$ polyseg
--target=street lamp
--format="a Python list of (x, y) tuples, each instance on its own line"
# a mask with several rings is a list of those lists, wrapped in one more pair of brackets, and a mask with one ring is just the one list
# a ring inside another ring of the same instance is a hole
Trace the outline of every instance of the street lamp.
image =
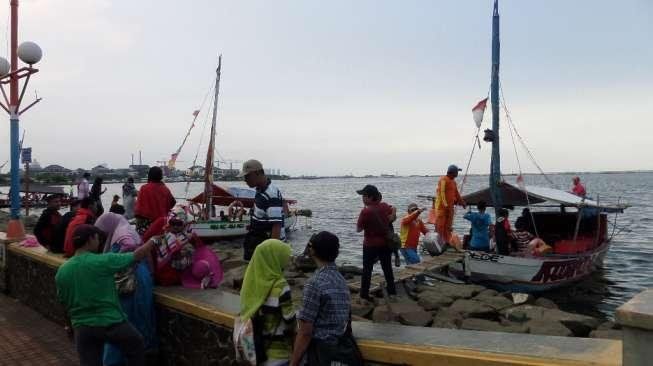
[[(20, 195), (19, 157), (20, 153), (19, 138), (19, 116), (41, 100), (40, 97), (22, 109), (20, 108), (26, 88), (32, 74), (39, 71), (32, 66), (42, 59), (42, 52), (39, 46), (33, 42), (25, 42), (18, 46), (18, 0), (10, 0), (11, 12), (11, 30), (10, 61), (0, 57), (0, 88), (4, 102), (0, 101), (0, 105), (10, 116), (10, 139), (11, 187), (10, 191), (11, 213), (7, 229), (7, 239), (11, 240), (22, 239), (25, 235), (24, 227), (20, 219), (20, 210), (21, 206)], [(18, 68), (18, 58), (29, 66)], [(19, 80), (23, 77), (25, 81), (19, 94)], [(5, 84), (9, 84), (9, 99), (4, 87)]]

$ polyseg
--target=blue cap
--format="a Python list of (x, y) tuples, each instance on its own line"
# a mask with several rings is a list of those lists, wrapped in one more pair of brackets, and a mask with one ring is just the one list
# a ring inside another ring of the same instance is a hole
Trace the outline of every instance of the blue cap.
[(462, 169), (458, 168), (456, 165), (452, 164), (453, 165), (449, 165), (447, 169), (447, 174), (451, 173), (456, 172), (462, 171)]

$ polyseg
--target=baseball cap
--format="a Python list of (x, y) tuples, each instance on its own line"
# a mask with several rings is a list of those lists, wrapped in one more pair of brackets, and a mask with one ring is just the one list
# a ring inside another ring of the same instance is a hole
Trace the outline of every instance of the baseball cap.
[(243, 177), (250, 173), (259, 171), (263, 171), (263, 167), (260, 161), (253, 159), (251, 159), (244, 162), (243, 165), (241, 172), (238, 175), (238, 177)]
[(372, 196), (379, 195), (380, 193), (375, 185), (365, 185), (362, 190), (357, 190), (358, 195)]
[(455, 172), (462, 171), (457, 165), (451, 164), (453, 165), (449, 165), (447, 169), (447, 173), (451, 173)]

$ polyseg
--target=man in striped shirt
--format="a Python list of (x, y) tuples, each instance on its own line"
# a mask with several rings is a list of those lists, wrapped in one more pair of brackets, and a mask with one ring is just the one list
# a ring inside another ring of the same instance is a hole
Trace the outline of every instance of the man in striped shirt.
[(280, 190), (272, 183), (265, 173), (262, 164), (257, 160), (252, 159), (245, 162), (239, 176), (243, 177), (248, 187), (257, 189), (254, 201), (254, 206), (251, 211), (250, 226), (244, 244), (244, 259), (249, 261), (257, 245), (269, 238), (285, 240), (283, 199)]

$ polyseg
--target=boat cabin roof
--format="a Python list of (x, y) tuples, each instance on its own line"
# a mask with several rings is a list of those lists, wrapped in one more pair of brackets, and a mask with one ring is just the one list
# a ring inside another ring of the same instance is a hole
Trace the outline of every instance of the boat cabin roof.
[[(603, 211), (608, 212), (622, 212), (627, 207), (623, 205), (606, 205), (591, 199), (581, 197), (568, 192), (547, 187), (535, 186), (528, 186), (523, 189), (504, 182), (502, 182), (500, 187), (503, 199), (503, 206), (526, 206), (548, 202), (557, 204), (566, 207), (590, 207), (599, 208)], [(476, 204), (481, 201), (485, 201), (488, 206), (494, 206), (489, 187), (484, 189), (474, 192), (464, 196), (463, 199), (469, 204)]]
[(21, 185), (21, 192), (27, 192), (29, 187), (29, 193), (55, 194), (62, 195), (66, 193), (62, 187), (45, 185), (37, 183), (30, 183), (28, 188), (23, 182)]

